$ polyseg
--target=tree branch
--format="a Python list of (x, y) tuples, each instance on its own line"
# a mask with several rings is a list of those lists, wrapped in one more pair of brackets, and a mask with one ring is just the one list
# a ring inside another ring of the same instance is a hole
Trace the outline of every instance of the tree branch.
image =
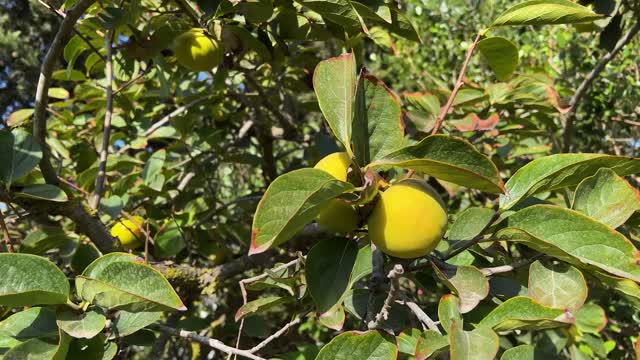
[(90, 203), (91, 207), (95, 210), (99, 209), (100, 202), (104, 192), (104, 187), (106, 175), (106, 170), (109, 147), (110, 140), (111, 124), (113, 101), (113, 66), (112, 62), (114, 30), (108, 30), (105, 36), (106, 40), (106, 45), (105, 74), (107, 82), (106, 89), (106, 104), (103, 130), (102, 149), (100, 155), (100, 159), (98, 173), (95, 182), (95, 194)]
[(66, 14), (43, 61), (36, 91), (34, 116), (33, 125), (33, 135), (39, 143), (42, 149), (42, 158), (40, 162), (40, 168), (47, 183), (52, 184), (58, 184), (56, 173), (50, 161), (50, 151), (47, 146), (46, 141), (47, 126), (46, 115), (46, 110), (48, 102), (48, 90), (50, 85), (52, 73), (57, 60), (61, 54), (69, 34), (73, 31), (75, 23), (86, 10), (90, 6), (96, 1), (94, 0), (79, 0)]
[(376, 313), (375, 308), (375, 296), (377, 292), (380, 287), (384, 277), (384, 258), (381, 251), (372, 243), (371, 245), (372, 255), (372, 273), (369, 284), (369, 295), (367, 309), (367, 315), (365, 319), (365, 324), (368, 325), (372, 321), (373, 321)]
[(216, 339), (202, 336), (194, 332), (177, 329), (161, 324), (154, 324), (150, 326), (150, 328), (176, 336), (197, 342), (206, 345), (223, 352), (229, 354), (239, 355), (254, 360), (265, 360), (267, 359), (252, 354), (250, 351), (237, 349), (229, 346)]
[(586, 94), (595, 79), (611, 60), (620, 52), (623, 47), (629, 43), (632, 39), (640, 30), (640, 21), (637, 21), (624, 36), (622, 36), (612, 51), (603, 56), (593, 69), (586, 77), (575, 92), (570, 101), (570, 106), (566, 116), (566, 120), (564, 124), (564, 135), (563, 152), (571, 152), (572, 141), (573, 125), (576, 119), (576, 115), (578, 104)]
[(387, 276), (390, 280), (390, 288), (386, 299), (380, 311), (376, 314), (375, 319), (367, 324), (369, 331), (378, 328), (382, 324), (384, 320), (387, 320), (389, 315), (389, 311), (397, 296), (400, 290), (399, 279), (404, 272), (403, 266), (397, 263)]
[(464, 75), (472, 56), (474, 50), (483, 34), (483, 31), (479, 31), (474, 41), (469, 48), (464, 62), (455, 85), (448, 99), (446, 105), (442, 109), (433, 128), (431, 133), (432, 135), (437, 133), (442, 125), (443, 122), (453, 103), (458, 92), (462, 86), (464, 82)]
[(403, 302), (405, 306), (406, 306), (414, 313), (421, 323), (422, 323), (429, 329), (435, 331), (439, 334), (441, 333), (437, 325), (415, 302), (405, 299)]
[(271, 335), (260, 343), (247, 351), (254, 353), (262, 349), (272, 341), (279, 337), (283, 334), (290, 328), (295, 325), (300, 323), (301, 321), (307, 313), (299, 315), (293, 320), (286, 324), (280, 329), (278, 331)]

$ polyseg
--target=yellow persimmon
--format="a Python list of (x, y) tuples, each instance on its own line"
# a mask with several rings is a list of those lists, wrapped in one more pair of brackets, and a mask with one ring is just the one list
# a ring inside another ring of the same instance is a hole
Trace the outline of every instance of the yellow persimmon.
[[(358, 228), (359, 218), (356, 210), (344, 200), (334, 199), (321, 211), (317, 218), (319, 225), (324, 229), (331, 232), (344, 233), (348, 233)], [(314, 168), (322, 170), (328, 173), (338, 180), (346, 181), (348, 169), (351, 163), (348, 155), (343, 152), (337, 152), (326, 156), (317, 163)]]
[(389, 187), (386, 191), (382, 192), (368, 220), (368, 228), (371, 241), (386, 254), (397, 257), (410, 259), (423, 256), (434, 250), (442, 238), (447, 226), (447, 214), (442, 201), (434, 190), (423, 181), (415, 179), (407, 179)]
[(195, 28), (181, 34), (175, 38), (173, 48), (174, 53), (179, 64), (193, 71), (207, 71), (217, 66), (222, 62), (224, 53), (223, 47), (221, 43), (209, 35), (204, 29)]
[(128, 219), (123, 219), (116, 222), (111, 229), (111, 235), (118, 238), (120, 242), (125, 249), (134, 249), (139, 247), (144, 244), (144, 237), (140, 228), (138, 228), (144, 226), (144, 219), (139, 216), (132, 216), (133, 221)]

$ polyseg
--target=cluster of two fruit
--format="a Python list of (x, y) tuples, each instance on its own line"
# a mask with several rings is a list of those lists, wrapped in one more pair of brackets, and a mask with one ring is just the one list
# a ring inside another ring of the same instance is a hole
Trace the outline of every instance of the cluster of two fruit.
[[(434, 250), (444, 234), (447, 224), (447, 215), (444, 204), (436, 192), (423, 180), (415, 179), (405, 179), (389, 186), (385, 191), (381, 191), (372, 211), (366, 220), (370, 240), (383, 252), (394, 257), (410, 259), (423, 256)], [(327, 207), (322, 210), (317, 219), (320, 226), (331, 232), (348, 233), (357, 229), (360, 225), (360, 219), (357, 209), (346, 201), (339, 199), (334, 199)], [(326, 172), (341, 181), (347, 181), (347, 176), (351, 161), (346, 153), (341, 152), (328, 155), (316, 164), (315, 168)]]

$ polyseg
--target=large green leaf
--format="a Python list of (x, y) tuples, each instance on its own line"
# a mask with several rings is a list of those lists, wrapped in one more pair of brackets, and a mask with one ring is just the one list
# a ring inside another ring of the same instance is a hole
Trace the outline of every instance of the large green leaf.
[(584, 179), (578, 186), (576, 190), (572, 208), (585, 214), (592, 218), (615, 228), (623, 224), (635, 211), (640, 210), (640, 193), (622, 178), (617, 175), (613, 170), (606, 168), (601, 168), (594, 176)]
[(356, 66), (354, 54), (349, 53), (322, 61), (316, 67), (313, 78), (313, 84), (320, 108), (336, 138), (344, 145), (348, 153), (353, 153), (350, 146), (353, 117), (353, 109), (356, 90)]
[(600, 271), (593, 271), (592, 274), (593, 275), (604, 284), (619, 292), (621, 294), (634, 306), (637, 308), (640, 308), (640, 285), (634, 281), (627, 279), (619, 277), (612, 276)]
[(578, 311), (575, 316), (576, 320), (576, 325), (582, 332), (598, 334), (606, 325), (608, 321), (606, 314), (603, 308), (596, 304), (586, 304)]
[(346, 31), (353, 34), (362, 30), (362, 26), (357, 13), (351, 4), (349, 0), (295, 0), (300, 4), (316, 12), (321, 15), (326, 19), (339, 25), (343, 26)]
[(590, 22), (601, 18), (604, 16), (595, 13), (588, 8), (568, 0), (531, 0), (515, 5), (503, 13), (493, 22), (492, 27), (510, 25), (533, 25), (556, 24), (566, 24)]
[(491, 328), (497, 331), (521, 330), (528, 329), (542, 329), (563, 326), (570, 324), (573, 320), (573, 315), (562, 309), (552, 308), (544, 306), (527, 297), (518, 296), (510, 299), (501, 304), (480, 321), (478, 328), (486, 327)]
[(165, 180), (165, 176), (161, 173), (165, 162), (166, 156), (166, 149), (161, 149), (152, 154), (146, 162), (142, 176), (144, 185), (156, 191), (161, 191), (163, 187)]
[(323, 347), (317, 355), (316, 360), (348, 360), (357, 359), (380, 360), (395, 360), (398, 352), (394, 337), (380, 331), (369, 331), (365, 332), (349, 331), (341, 334), (332, 339), (328, 344)]
[(326, 172), (318, 169), (305, 168), (282, 175), (272, 182), (258, 205), (253, 221), (251, 247), (248, 254), (256, 254), (278, 245), (289, 239), (315, 218), (327, 203), (341, 194), (353, 188), (351, 184), (339, 181)]
[(508, 79), (515, 70), (519, 62), (518, 48), (513, 42), (503, 37), (490, 37), (480, 41), (477, 45), (478, 49), (485, 59), (499, 81), (504, 81)]
[(317, 308), (318, 312), (323, 313), (329, 310), (341, 301), (350, 284), (350, 280), (354, 267), (358, 253), (357, 242), (343, 238), (335, 238), (322, 241), (314, 246), (309, 252), (306, 260), (305, 273), (308, 290)]
[(452, 321), (449, 334), (450, 350), (450, 356), (451, 360), (465, 360), (469, 359), (480, 360), (491, 360), (495, 358), (499, 348), (499, 339), (497, 334), (489, 328), (478, 328), (472, 331), (464, 331), (461, 322)]
[(498, 233), (498, 237), (505, 240), (521, 242), (528, 246), (541, 252), (577, 266), (589, 269), (596, 268), (613, 275), (630, 279), (636, 281), (640, 281), (640, 266), (636, 262), (640, 253), (629, 240), (615, 230), (576, 211), (549, 205), (536, 205), (521, 210), (509, 217), (509, 228), (503, 230)]
[(26, 254), (20, 254), (0, 253), (0, 296), (0, 305), (15, 307), (42, 304), (65, 304), (68, 298), (70, 289), (66, 276), (56, 265), (43, 257)]
[(563, 308), (574, 311), (580, 308), (586, 300), (588, 291), (587, 285), (584, 277), (580, 271), (572, 266), (562, 263), (554, 264), (547, 262), (536, 261), (530, 265), (528, 285), (529, 296), (541, 304), (553, 308)]
[(34, 184), (23, 187), (20, 191), (16, 192), (17, 197), (29, 198), (39, 200), (45, 200), (55, 202), (64, 202), (68, 201), (68, 197), (64, 191), (57, 187), (53, 185), (47, 184)]
[(21, 341), (32, 338), (57, 336), (58, 332), (58, 328), (56, 324), (56, 316), (55, 312), (47, 308), (39, 307), (32, 308), (18, 312), (1, 321), (0, 324), (0, 338), (10, 337)]
[(109, 338), (123, 337), (131, 334), (147, 326), (156, 322), (162, 318), (162, 312), (130, 312), (123, 310), (119, 310), (112, 322), (111, 328), (112, 334)]
[(384, 166), (394, 166), (412, 169), (440, 179), (471, 188), (474, 188), (493, 193), (499, 193), (503, 192), (504, 187), (495, 164), (488, 158), (476, 150), (473, 145), (463, 139), (442, 135), (431, 135), (415, 144), (402, 148), (391, 153), (379, 160), (368, 165), (369, 167)]
[(488, 281), (481, 271), (473, 266), (459, 266), (452, 269), (440, 269), (436, 266), (432, 266), (435, 272), (448, 288), (458, 296), (459, 300), (458, 307), (460, 312), (464, 314), (474, 309), (478, 304), (482, 300), (489, 294), (489, 285)]
[(438, 317), (441, 325), (448, 334), (451, 330), (451, 323), (457, 322), (459, 326), (462, 326), (462, 322), (463, 320), (459, 310), (459, 300), (456, 296), (451, 294), (448, 294), (441, 297), (439, 302), (438, 311)]
[(59, 343), (55, 337), (50, 337), (48, 338), (33, 338), (11, 349), (4, 354), (3, 360), (61, 360), (65, 358), (66, 352), (61, 356), (57, 356), (59, 349)]
[(16, 129), (11, 132), (4, 130), (0, 132), (0, 181), (4, 182), (8, 185), (25, 175), (35, 168), (42, 157), (41, 149), (35, 138), (25, 131), (21, 129)]
[(448, 239), (457, 241), (464, 240), (470, 240), (479, 235), (482, 231), (492, 219), (496, 213), (492, 209), (486, 208), (473, 207), (465, 210), (458, 214), (454, 222), (449, 229)]
[(105, 328), (106, 322), (106, 318), (102, 312), (96, 309), (92, 309), (82, 313), (77, 313), (67, 310), (60, 311), (57, 315), (57, 323), (60, 329), (75, 338), (84, 338), (89, 339), (94, 337), (100, 333)]
[(417, 340), (415, 349), (415, 356), (416, 360), (422, 360), (429, 359), (433, 355), (441, 352), (445, 350), (449, 347), (449, 338), (433, 330), (428, 330), (423, 332)]
[(166, 279), (159, 272), (147, 265), (130, 261), (112, 261), (107, 258), (105, 267), (100, 264), (101, 257), (90, 265), (81, 276), (76, 277), (76, 286), (78, 290), (78, 295), (85, 301), (110, 309), (124, 309), (130, 311), (186, 310), (185, 306)]
[(354, 119), (353, 124), (353, 150), (358, 164), (365, 165), (382, 158), (402, 145), (404, 138), (404, 125), (402, 117), (401, 102), (397, 95), (392, 91), (379, 79), (363, 70), (358, 81)]
[(21, 247), (20, 252), (24, 253), (37, 254), (35, 255), (41, 254), (51, 249), (59, 247), (73, 239), (61, 228), (57, 227), (43, 227), (43, 228), (30, 232), (21, 243)]
[(506, 194), (500, 197), (500, 208), (506, 210), (528, 197), (539, 193), (576, 185), (585, 178), (593, 175), (602, 167), (609, 167), (619, 175), (628, 175), (640, 171), (640, 159), (600, 154), (556, 154), (537, 159), (520, 168), (505, 184)]

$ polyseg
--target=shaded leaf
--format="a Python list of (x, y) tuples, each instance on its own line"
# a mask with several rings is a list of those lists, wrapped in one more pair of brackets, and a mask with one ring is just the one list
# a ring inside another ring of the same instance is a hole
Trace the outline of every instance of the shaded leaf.
[(362, 30), (362, 26), (355, 10), (348, 0), (295, 0), (300, 4), (316, 12), (326, 19), (342, 26), (349, 33), (357, 32)]
[(104, 328), (106, 324), (106, 317), (99, 311), (93, 309), (79, 314), (65, 309), (57, 314), (57, 324), (64, 332), (75, 338), (84, 338), (89, 339), (94, 337), (100, 333)]
[(592, 269), (596, 268), (613, 275), (630, 279), (636, 281), (640, 281), (640, 267), (637, 263), (639, 253), (632, 243), (621, 234), (607, 226), (592, 219), (576, 211), (549, 205), (535, 205), (519, 211), (509, 218), (509, 228), (503, 230), (498, 233), (498, 237), (510, 241), (521, 242), (536, 250), (582, 268)]
[(466, 313), (474, 309), (478, 304), (482, 300), (489, 294), (489, 285), (488, 281), (481, 271), (473, 266), (459, 266), (454, 269), (440, 269), (436, 266), (433, 266), (435, 273), (445, 284), (448, 288), (458, 296), (459, 300), (458, 306), (460, 313)]
[(236, 322), (240, 320), (249, 316), (257, 314), (265, 311), (276, 306), (286, 303), (288, 301), (293, 299), (289, 297), (273, 296), (269, 296), (267, 297), (263, 297), (249, 302), (240, 307), (237, 311), (235, 315), (235, 320)]
[(335, 137), (344, 145), (347, 153), (351, 154), (352, 152), (350, 145), (351, 139), (354, 101), (356, 89), (356, 66), (354, 54), (349, 53), (322, 61), (316, 67), (313, 77), (313, 84), (320, 108)]
[(404, 124), (402, 118), (401, 102), (397, 95), (379, 79), (363, 70), (359, 76), (356, 98), (355, 113), (353, 123), (353, 150), (358, 164), (365, 165), (382, 158), (402, 145), (404, 138)]
[(531, 345), (520, 345), (507, 350), (503, 354), (499, 360), (535, 360), (535, 348)]
[(479, 152), (469, 143), (465, 140), (444, 135), (432, 135), (415, 144), (402, 148), (391, 153), (379, 160), (368, 165), (369, 167), (384, 166), (394, 166), (412, 169), (440, 179), (471, 188), (476, 188), (487, 192), (498, 193), (503, 192), (503, 185), (497, 169), (491, 160)]
[(257, 207), (253, 222), (251, 246), (249, 254), (256, 254), (278, 245), (289, 239), (305, 225), (315, 219), (322, 209), (324, 205), (344, 192), (352, 189), (353, 185), (338, 180), (326, 172), (318, 169), (305, 168), (282, 175), (272, 182)]
[(318, 312), (323, 313), (329, 310), (341, 301), (350, 284), (350, 279), (358, 253), (357, 242), (342, 238), (335, 238), (322, 241), (317, 244), (309, 251), (306, 262), (305, 273), (308, 290), (316, 305)]
[(68, 201), (68, 197), (65, 192), (61, 189), (53, 185), (45, 184), (34, 184), (23, 187), (20, 191), (16, 192), (17, 197), (29, 198), (39, 200), (44, 200), (56, 202), (64, 202)]
[(414, 328), (410, 328), (410, 329), (403, 331), (396, 336), (396, 342), (398, 346), (398, 352), (408, 355), (414, 355), (416, 351), (416, 347), (418, 339), (422, 334), (421, 330)]
[(574, 198), (572, 208), (585, 214), (590, 217), (610, 226), (616, 228), (623, 224), (635, 211), (640, 210), (640, 193), (622, 178), (617, 175), (613, 170), (606, 168), (601, 168), (594, 175), (583, 180), (576, 189)]
[(345, 312), (343, 306), (338, 305), (333, 308), (319, 315), (318, 319), (321, 324), (331, 329), (336, 331), (340, 331), (343, 327), (345, 320)]
[(544, 306), (527, 297), (518, 296), (507, 300), (501, 304), (480, 321), (478, 328), (486, 327), (491, 328), (496, 331), (502, 331), (532, 329), (543, 329), (564, 326), (573, 322), (573, 317), (571, 313), (567, 312), (563, 309), (557, 309)]
[(585, 178), (593, 175), (602, 167), (608, 167), (621, 176), (635, 173), (640, 171), (640, 159), (635, 158), (598, 154), (556, 154), (534, 160), (519, 169), (505, 184), (506, 194), (500, 197), (500, 208), (504, 210), (509, 209), (525, 198), (539, 193), (558, 189), (579, 184)]
[(121, 337), (129, 335), (147, 326), (156, 322), (162, 318), (162, 312), (129, 312), (121, 309), (116, 315), (111, 326), (112, 334), (109, 338)]
[(5, 337), (10, 337), (19, 340), (23, 340), (33, 338), (57, 336), (58, 332), (58, 328), (56, 322), (56, 316), (55, 312), (47, 308), (39, 307), (34, 307), (16, 313), (8, 317), (0, 322), (0, 338)]
[(481, 40), (477, 45), (478, 49), (485, 59), (499, 81), (504, 81), (508, 79), (516, 69), (519, 62), (518, 48), (513, 42), (503, 37), (491, 37)]
[(461, 322), (452, 321), (449, 336), (451, 360), (463, 360), (467, 359), (482, 360), (486, 359), (489, 360), (494, 359), (499, 349), (499, 339), (497, 334), (489, 328), (478, 328), (472, 331), (464, 331)]
[(459, 326), (462, 326), (462, 317), (459, 310), (459, 300), (456, 296), (451, 294), (448, 294), (441, 297), (439, 302), (438, 311), (438, 317), (441, 325), (447, 333), (451, 333), (450, 332), (451, 323), (457, 322)]
[(534, 25), (557, 24), (569, 24), (590, 22), (602, 18), (603, 16), (595, 13), (588, 8), (568, 0), (531, 0), (515, 5), (503, 13), (493, 22), (492, 27), (508, 25)]
[(541, 304), (553, 308), (563, 308), (573, 312), (580, 308), (586, 300), (588, 291), (587, 284), (581, 272), (572, 266), (563, 263), (553, 264), (545, 262), (536, 261), (530, 265), (529, 272), (528, 288), (529, 296)]
[(37, 166), (42, 156), (41, 148), (34, 137), (27, 132), (21, 129), (16, 129), (12, 132), (4, 131), (0, 131), (0, 165), (0, 180), (4, 182), (8, 185), (30, 172)]
[(0, 289), (0, 305), (15, 307), (42, 304), (65, 304), (68, 298), (70, 289), (66, 276), (57, 266), (45, 258), (28, 254), (0, 253)]
[(393, 337), (382, 332), (374, 331), (361, 332), (353, 331), (343, 333), (335, 337), (321, 349), (315, 360), (347, 360), (358, 359), (381, 360), (396, 360), (398, 350)]
[(449, 346), (449, 338), (433, 330), (427, 330), (422, 333), (421, 336), (417, 339), (415, 355), (416, 360), (422, 360), (429, 359), (432, 355), (437, 354), (446, 350)]
[(61, 228), (57, 227), (45, 227), (31, 232), (22, 240), (20, 252), (24, 253), (37, 254), (35, 255), (41, 254), (51, 249), (59, 247), (69, 241), (72, 241), (68, 234)]

